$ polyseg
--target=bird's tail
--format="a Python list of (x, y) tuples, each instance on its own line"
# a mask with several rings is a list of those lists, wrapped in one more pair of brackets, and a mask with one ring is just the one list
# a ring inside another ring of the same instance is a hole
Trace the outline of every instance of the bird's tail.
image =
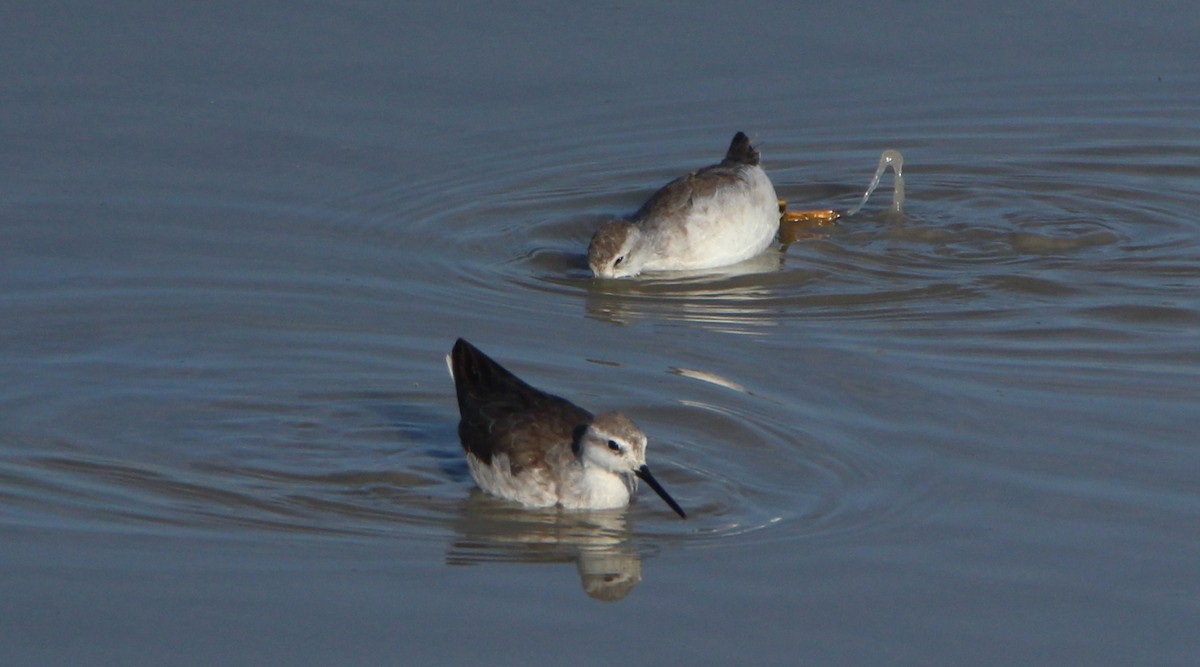
[(743, 164), (753, 166), (759, 164), (760, 158), (760, 154), (751, 144), (749, 137), (744, 133), (739, 131), (734, 137), (722, 163), (728, 165)]

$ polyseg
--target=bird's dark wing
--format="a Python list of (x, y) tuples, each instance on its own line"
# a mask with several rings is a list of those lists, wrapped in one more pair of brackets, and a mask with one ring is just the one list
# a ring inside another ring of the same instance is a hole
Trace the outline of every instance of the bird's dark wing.
[(459, 339), (453, 348), (451, 360), (460, 412), (459, 434), (463, 448), (487, 465), (494, 455), (502, 453), (507, 455), (514, 474), (527, 467), (544, 465), (546, 452), (574, 441), (578, 427), (591, 421), (592, 414), (564, 399), (536, 389), (518, 378), (465, 340)]

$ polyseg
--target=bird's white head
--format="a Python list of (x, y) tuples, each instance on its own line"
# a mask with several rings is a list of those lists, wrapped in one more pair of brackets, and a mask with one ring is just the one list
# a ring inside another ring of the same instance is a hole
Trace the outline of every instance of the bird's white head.
[(617, 474), (625, 474), (634, 473), (645, 464), (645, 451), (648, 437), (627, 417), (616, 412), (597, 415), (584, 431), (580, 439), (580, 457), (587, 463), (598, 466)]
[(627, 220), (613, 219), (602, 224), (592, 237), (588, 250), (588, 261), (590, 269), (596, 277), (607, 278), (631, 277), (638, 275), (649, 256), (649, 250), (643, 242), (643, 234), (640, 228)]
[(595, 465), (619, 475), (632, 474), (647, 483), (681, 518), (686, 518), (686, 513), (653, 476), (645, 462), (646, 436), (629, 418), (619, 413), (605, 413), (595, 417), (578, 438), (579, 455), (586, 465)]

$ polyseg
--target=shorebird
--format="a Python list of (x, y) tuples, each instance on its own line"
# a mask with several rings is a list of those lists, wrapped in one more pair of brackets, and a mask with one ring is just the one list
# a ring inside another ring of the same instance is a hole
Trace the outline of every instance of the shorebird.
[(737, 132), (722, 161), (671, 181), (653, 194), (630, 219), (614, 219), (601, 224), (591, 240), (588, 250), (588, 265), (596, 277), (609, 278), (632, 277), (644, 271), (671, 271), (709, 269), (734, 264), (758, 255), (770, 245), (780, 227), (780, 201), (770, 180), (760, 165), (760, 156), (745, 133)]
[(473, 479), (484, 491), (532, 507), (560, 507), (573, 510), (606, 509), (626, 506), (637, 487), (637, 478), (644, 480), (680, 517), (687, 518), (685, 513), (652, 475), (645, 462), (646, 435), (627, 417), (616, 412), (595, 415), (563, 398), (546, 393), (524, 382), (460, 337), (446, 359), (455, 384), (460, 413), (459, 434)]

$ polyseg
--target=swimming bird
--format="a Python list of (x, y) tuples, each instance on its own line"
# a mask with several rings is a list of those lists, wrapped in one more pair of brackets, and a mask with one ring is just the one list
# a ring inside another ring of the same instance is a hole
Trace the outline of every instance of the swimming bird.
[(594, 234), (588, 249), (588, 265), (596, 277), (609, 278), (632, 277), (644, 271), (670, 271), (708, 269), (733, 264), (756, 256), (770, 245), (780, 227), (780, 206), (774, 187), (760, 164), (760, 155), (743, 132), (737, 132), (722, 161), (671, 181), (652, 195), (630, 219), (614, 219), (603, 223)]
[(686, 518), (686, 514), (652, 475), (645, 462), (646, 435), (626, 416), (616, 411), (595, 415), (563, 398), (539, 390), (524, 382), (462, 338), (457, 340), (447, 360), (455, 385), (460, 414), (458, 430), (472, 476), (483, 491), (533, 507), (560, 507), (573, 510), (603, 509), (625, 507), (636, 490), (638, 478), (645, 481), (680, 517)]

